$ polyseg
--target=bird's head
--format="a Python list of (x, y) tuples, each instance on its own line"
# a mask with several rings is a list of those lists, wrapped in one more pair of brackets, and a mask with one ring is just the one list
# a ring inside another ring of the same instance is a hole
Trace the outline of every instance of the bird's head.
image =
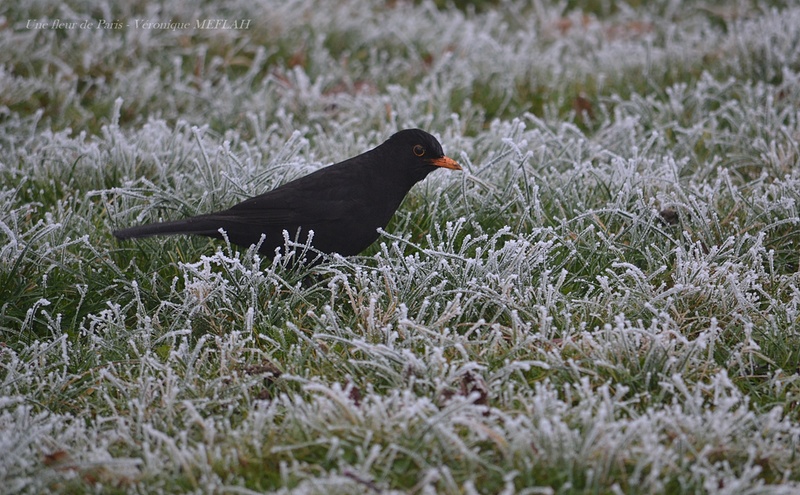
[(405, 170), (410, 173), (415, 182), (421, 180), (431, 172), (439, 168), (443, 168), (455, 170), (462, 170), (461, 166), (454, 160), (444, 155), (441, 145), (435, 137), (428, 133), (419, 129), (406, 129), (393, 134), (383, 145), (389, 149), (394, 157), (399, 158)]

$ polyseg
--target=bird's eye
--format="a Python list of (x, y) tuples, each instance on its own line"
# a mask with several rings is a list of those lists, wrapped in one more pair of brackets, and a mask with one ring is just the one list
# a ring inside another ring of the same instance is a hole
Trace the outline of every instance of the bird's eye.
[(421, 145), (415, 145), (412, 150), (415, 155), (419, 157), (422, 157), (425, 153), (425, 148)]

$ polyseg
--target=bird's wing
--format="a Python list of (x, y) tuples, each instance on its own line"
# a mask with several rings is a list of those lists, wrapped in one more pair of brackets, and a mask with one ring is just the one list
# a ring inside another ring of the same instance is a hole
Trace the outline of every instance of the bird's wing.
[(271, 191), (244, 201), (232, 207), (227, 211), (233, 214), (240, 215), (268, 224), (289, 224), (326, 221), (334, 221), (351, 214), (354, 208), (359, 208), (364, 201), (362, 196), (355, 189), (358, 183), (358, 171), (345, 166), (346, 161), (335, 166), (325, 168), (285, 184)]

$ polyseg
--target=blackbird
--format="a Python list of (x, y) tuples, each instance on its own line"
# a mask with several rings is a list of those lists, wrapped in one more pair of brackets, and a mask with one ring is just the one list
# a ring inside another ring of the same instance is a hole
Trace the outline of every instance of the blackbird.
[(459, 163), (444, 155), (440, 144), (431, 134), (418, 129), (408, 129), (397, 132), (381, 145), (360, 155), (329, 166), (287, 183), (275, 189), (237, 204), (225, 210), (174, 221), (149, 224), (113, 231), (118, 240), (161, 235), (186, 234), (223, 238), (223, 230), (232, 244), (248, 247), (257, 243), (265, 236), (258, 252), (271, 258), (285, 246), (284, 231), (296, 242), (305, 244), (312, 230), (311, 246), (324, 254), (337, 253), (344, 256), (359, 254), (380, 237), (377, 229), (385, 227), (412, 186), (438, 168), (461, 170)]

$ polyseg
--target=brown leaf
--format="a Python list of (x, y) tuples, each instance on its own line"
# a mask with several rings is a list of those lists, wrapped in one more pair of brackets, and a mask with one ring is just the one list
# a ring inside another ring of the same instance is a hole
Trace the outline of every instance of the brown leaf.
[(677, 210), (671, 207), (660, 210), (659, 214), (661, 218), (666, 224), (671, 225), (676, 225), (679, 221), (679, 216)]
[(471, 371), (467, 371), (462, 377), (460, 387), (461, 395), (468, 396), (474, 393), (478, 395), (474, 403), (478, 405), (488, 405), (489, 389), (488, 385), (483, 377)]
[(63, 463), (69, 459), (69, 454), (64, 450), (58, 450), (51, 453), (43, 454), (43, 463), (47, 466), (51, 467), (54, 465)]

